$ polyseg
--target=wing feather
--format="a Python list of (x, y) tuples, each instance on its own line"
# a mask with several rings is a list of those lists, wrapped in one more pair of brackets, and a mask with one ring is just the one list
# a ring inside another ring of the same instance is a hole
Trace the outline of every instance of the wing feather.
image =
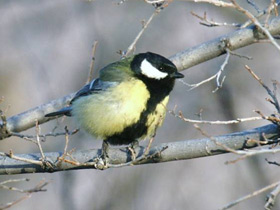
[(97, 94), (101, 91), (104, 91), (109, 88), (118, 85), (116, 84), (120, 84), (118, 82), (104, 81), (103, 81), (98, 78), (98, 79), (93, 80), (92, 82), (86, 85), (76, 93), (76, 94), (71, 101), (70, 104), (74, 101), (81, 97), (86, 96), (93, 94)]

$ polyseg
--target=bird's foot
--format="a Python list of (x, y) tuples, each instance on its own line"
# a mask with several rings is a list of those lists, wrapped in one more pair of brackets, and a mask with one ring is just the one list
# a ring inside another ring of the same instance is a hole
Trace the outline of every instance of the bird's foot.
[(136, 160), (136, 150), (135, 152), (136, 148), (140, 147), (139, 146), (139, 144), (138, 140), (136, 140), (132, 142), (130, 146), (127, 147), (127, 148), (129, 151), (131, 155), (131, 160), (134, 161)]
[(97, 162), (99, 162), (105, 166), (103, 167), (106, 167), (109, 161), (108, 162), (109, 156), (108, 154), (109, 150), (109, 144), (107, 140), (104, 140), (102, 144), (102, 149), (101, 158), (98, 158), (101, 160)]

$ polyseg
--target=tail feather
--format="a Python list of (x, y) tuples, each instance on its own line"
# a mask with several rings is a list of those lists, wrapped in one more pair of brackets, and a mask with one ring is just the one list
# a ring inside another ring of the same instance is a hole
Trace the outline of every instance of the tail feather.
[(45, 117), (51, 117), (63, 115), (69, 116), (73, 116), (71, 114), (72, 108), (70, 107), (65, 107), (63, 108), (58, 111), (50, 113), (45, 115)]

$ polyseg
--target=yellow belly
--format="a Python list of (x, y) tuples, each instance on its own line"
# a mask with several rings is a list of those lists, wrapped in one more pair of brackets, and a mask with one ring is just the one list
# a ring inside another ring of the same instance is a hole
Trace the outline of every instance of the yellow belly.
[[(88, 96), (84, 96), (73, 102), (72, 106), (73, 110), (73, 115), (79, 123), (82, 128), (92, 135), (99, 138), (106, 139), (106, 137), (122, 132), (127, 127), (135, 123), (139, 120), (141, 112), (146, 109), (146, 104), (150, 96), (145, 84), (142, 81), (133, 79), (129, 81), (124, 82), (113, 88), (97, 94), (93, 94)], [(153, 114), (148, 124), (154, 125), (155, 120), (159, 114)], [(162, 113), (162, 106), (157, 109), (159, 109), (158, 113)], [(150, 132), (155, 129), (154, 127)]]

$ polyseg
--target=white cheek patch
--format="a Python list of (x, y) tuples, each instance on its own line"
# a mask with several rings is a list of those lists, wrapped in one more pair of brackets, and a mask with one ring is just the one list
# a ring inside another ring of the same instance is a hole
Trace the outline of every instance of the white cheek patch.
[(149, 78), (157, 79), (158, 80), (164, 78), (169, 75), (167, 73), (163, 72), (160, 71), (156, 68), (149, 62), (145, 59), (144, 59), (141, 64), (140, 69), (141, 69), (141, 73), (145, 75)]

